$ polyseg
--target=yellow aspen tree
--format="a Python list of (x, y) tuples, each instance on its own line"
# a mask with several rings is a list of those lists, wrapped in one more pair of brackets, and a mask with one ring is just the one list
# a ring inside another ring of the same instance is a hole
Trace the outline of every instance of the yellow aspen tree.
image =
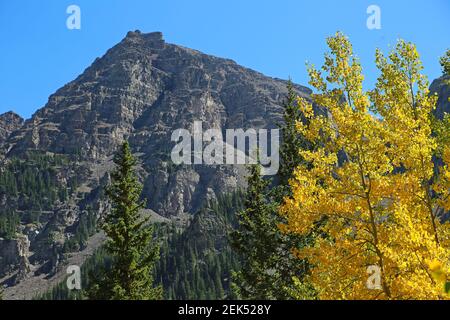
[(448, 249), (449, 223), (441, 223), (437, 215), (439, 202), (449, 192), (434, 175), (432, 156), (437, 146), (431, 133), (430, 116), (436, 101), (434, 97), (429, 97), (426, 78), (420, 74), (421, 66), (415, 46), (401, 41), (387, 59), (378, 51), (375, 59), (381, 73), (374, 91), (364, 92), (362, 69), (349, 41), (342, 33), (326, 39), (331, 52), (325, 54), (325, 62), (321, 69), (309, 67), (310, 83), (315, 89), (314, 102), (327, 107), (328, 115), (315, 115), (310, 103), (300, 98), (298, 104), (307, 121), (297, 124), (298, 130), (317, 147), (312, 151), (299, 151), (307, 163), (297, 168), (290, 182), (293, 192), (292, 197), (286, 198), (281, 212), (288, 222), (280, 227), (283, 231), (304, 234), (315, 233), (315, 241), (312, 246), (295, 250), (299, 258), (307, 258), (313, 266), (309, 280), (313, 285), (319, 299), (424, 299), (445, 297), (443, 284), (432, 276), (437, 261), (445, 274), (448, 270), (450, 253)]
[[(392, 285), (399, 287), (399, 298), (407, 298), (409, 294), (414, 298), (439, 298), (445, 284), (438, 281), (426, 281), (435, 264), (440, 263), (444, 271), (448, 269), (450, 232), (449, 223), (442, 223), (439, 215), (445, 208), (443, 200), (448, 197), (448, 188), (440, 187), (447, 174), (447, 165), (442, 168), (439, 176), (434, 173), (435, 164), (433, 159), (438, 147), (436, 139), (432, 134), (433, 111), (438, 97), (430, 95), (428, 79), (420, 73), (423, 68), (416, 48), (413, 44), (400, 40), (395, 49), (387, 58), (378, 50), (376, 56), (377, 66), (381, 73), (375, 88), (371, 93), (374, 111), (380, 115), (388, 133), (389, 150), (386, 151), (397, 170), (391, 173), (390, 189), (392, 193), (391, 200), (387, 206), (397, 224), (391, 239), (399, 238), (392, 242), (399, 244), (386, 246), (386, 254), (405, 276), (399, 276), (392, 279)], [(415, 276), (408, 279), (408, 273)], [(403, 210), (396, 210), (400, 205)], [(422, 265), (425, 273), (421, 273)], [(443, 161), (448, 161), (445, 156)]]

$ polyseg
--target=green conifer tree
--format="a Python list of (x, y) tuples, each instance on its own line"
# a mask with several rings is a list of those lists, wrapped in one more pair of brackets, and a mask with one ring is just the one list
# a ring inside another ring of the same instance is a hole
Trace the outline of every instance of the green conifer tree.
[(283, 196), (289, 193), (289, 181), (295, 168), (301, 163), (301, 158), (299, 155), (299, 150), (306, 147), (305, 144), (305, 140), (298, 133), (296, 127), (296, 122), (301, 120), (301, 114), (297, 105), (297, 98), (292, 81), (289, 79), (287, 86), (288, 93), (283, 104), (284, 109), (283, 116), (284, 122), (279, 125), (282, 132), (282, 142), (280, 146), (280, 165), (277, 177), (278, 181), (279, 191), (282, 191)]
[[(239, 227), (232, 235), (232, 246), (241, 257), (243, 262), (241, 271), (235, 272), (233, 285), (237, 295), (245, 299), (290, 299), (295, 286), (294, 279), (301, 280), (308, 270), (307, 262), (298, 259), (292, 255), (292, 249), (303, 246), (307, 239), (296, 236), (283, 234), (279, 231), (278, 224), (285, 223), (278, 213), (278, 208), (283, 202), (285, 197), (290, 195), (289, 181), (295, 169), (302, 161), (298, 151), (303, 148), (310, 148), (298, 133), (296, 129), (296, 122), (301, 120), (301, 114), (297, 106), (297, 96), (290, 80), (287, 85), (288, 93), (283, 104), (284, 110), (283, 118), (284, 122), (280, 126), (282, 133), (282, 142), (280, 146), (280, 165), (278, 174), (273, 179), (265, 180), (261, 177), (258, 165), (251, 167), (245, 204), (245, 209), (239, 216)], [(270, 183), (273, 189), (267, 188)]]
[[(268, 196), (274, 204), (275, 212), (275, 223), (280, 224), (285, 223), (284, 219), (278, 215), (278, 208), (284, 202), (284, 198), (291, 195), (291, 190), (289, 182), (293, 175), (295, 168), (304, 161), (299, 153), (300, 150), (311, 149), (312, 145), (305, 140), (298, 132), (296, 128), (296, 123), (302, 121), (302, 115), (298, 107), (296, 94), (293, 83), (289, 80), (287, 86), (287, 95), (283, 105), (284, 108), (283, 117), (284, 122), (279, 126), (282, 132), (282, 141), (280, 145), (280, 165), (278, 173), (275, 179), (275, 185), (271, 190)], [(293, 256), (292, 249), (302, 247), (309, 241), (311, 241), (311, 237), (300, 237), (296, 235), (288, 234), (282, 234), (279, 230), (276, 238), (278, 249), (274, 258), (275, 263), (273, 277), (273, 291), (276, 295), (277, 299), (290, 299), (295, 286), (294, 279), (302, 281), (308, 270), (308, 266), (307, 261), (299, 259)], [(311, 296), (307, 284), (305, 287), (305, 295)]]
[(275, 299), (272, 290), (273, 286), (272, 279), (272, 271), (274, 254), (277, 247), (272, 240), (276, 237), (277, 229), (274, 220), (273, 209), (266, 199), (268, 181), (263, 179), (260, 172), (260, 165), (250, 165), (249, 174), (247, 181), (248, 185), (244, 203), (245, 209), (238, 214), (238, 228), (231, 235), (231, 244), (236, 251), (241, 257), (241, 269), (233, 274), (233, 286), (236, 294), (239, 298), (248, 299)]
[(160, 287), (153, 287), (153, 270), (155, 263), (159, 256), (159, 248), (153, 243), (153, 228), (148, 225), (148, 219), (140, 217), (140, 209), (144, 207), (144, 201), (140, 201), (141, 187), (134, 171), (136, 161), (132, 155), (129, 144), (125, 141), (114, 159), (117, 168), (112, 174), (112, 183), (107, 192), (112, 204), (112, 211), (106, 218), (102, 228), (108, 238), (106, 249), (113, 259), (110, 269), (106, 270), (99, 280), (93, 280), (92, 283), (98, 282), (89, 290), (89, 297), (93, 299), (120, 300), (152, 300), (162, 298), (162, 291)]

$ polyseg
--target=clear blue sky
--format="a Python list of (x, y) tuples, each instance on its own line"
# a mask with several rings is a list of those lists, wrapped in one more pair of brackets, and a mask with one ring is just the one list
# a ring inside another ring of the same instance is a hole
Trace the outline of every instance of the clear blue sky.
[[(121, 40), (129, 30), (139, 29), (143, 32), (162, 31), (167, 42), (183, 45), (214, 55), (230, 58), (241, 64), (271, 76), (282, 78), (292, 77), (295, 82), (306, 85), (305, 60), (320, 65), (325, 47), (325, 38), (339, 29), (349, 36), (363, 64), (367, 80), (366, 87), (370, 88), (376, 77), (376, 71), (373, 65), (375, 47), (386, 50), (400, 38), (415, 42), (423, 59), (426, 73), (431, 80), (441, 75), (438, 59), (450, 45), (450, 1), (446, 0), (388, 0), (327, 0), (189, 0), (70, 0), (0, 0), (0, 113), (12, 110), (28, 118), (38, 109), (44, 106), (49, 95), (66, 83), (72, 80), (109, 48)], [(81, 30), (70, 30), (66, 28), (66, 7), (76, 3), (81, 9)], [(366, 10), (371, 3), (381, 7), (381, 30), (369, 30), (366, 26), (367, 15)]]

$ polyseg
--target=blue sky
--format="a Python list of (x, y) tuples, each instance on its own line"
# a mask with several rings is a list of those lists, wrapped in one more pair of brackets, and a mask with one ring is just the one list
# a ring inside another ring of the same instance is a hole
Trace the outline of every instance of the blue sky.
[[(378, 47), (386, 51), (399, 37), (416, 43), (423, 60), (426, 73), (431, 80), (441, 75), (438, 59), (450, 45), (450, 0), (394, 0), (342, 0), (338, 1), (328, 0), (226, 0), (146, 0), (27, 0), (0, 0), (0, 113), (12, 110), (27, 118), (46, 103), (49, 95), (78, 75), (98, 57), (124, 37), (127, 31), (139, 29), (143, 32), (162, 31), (167, 42), (179, 44), (211, 54), (233, 59), (240, 64), (274, 77), (285, 78), (291, 77), (295, 82), (306, 85), (308, 80), (305, 69), (305, 60), (320, 66), (326, 49), (325, 38), (338, 30), (342, 31), (349, 36), (363, 65), (367, 80), (366, 87), (370, 88), (377, 76), (374, 66), (374, 50)], [(67, 7), (73, 3), (81, 8), (81, 30), (70, 30), (66, 28)], [(371, 3), (381, 7), (381, 30), (369, 30), (366, 26), (367, 15), (366, 10)]]

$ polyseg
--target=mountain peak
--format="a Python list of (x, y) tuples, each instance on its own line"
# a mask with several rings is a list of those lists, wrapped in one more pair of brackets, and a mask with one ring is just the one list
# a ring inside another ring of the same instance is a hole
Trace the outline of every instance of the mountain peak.
[(148, 40), (154, 40), (159, 41), (163, 40), (163, 36), (162, 32), (157, 31), (148, 33), (143, 33), (139, 30), (134, 30), (136, 31), (129, 31), (126, 36), (128, 38), (138, 37), (142, 37)]
[(20, 116), (12, 111), (11, 111), (1, 114), (0, 115), (0, 144), (4, 141), (9, 137), (12, 132), (20, 128), (23, 124), (24, 123), (24, 119)]
[(19, 115), (16, 113), (12, 111), (9, 111), (2, 114), (0, 114), (0, 119), (21, 119), (19, 120), (23, 121), (23, 118)]
[(144, 43), (148, 46), (152, 48), (159, 49), (163, 49), (165, 44), (165, 41), (164, 41), (162, 32), (156, 31), (158, 32), (143, 33), (139, 30), (134, 30), (136, 31), (129, 31), (126, 35), (126, 36), (122, 42), (125, 43), (136, 43), (140, 44)]

